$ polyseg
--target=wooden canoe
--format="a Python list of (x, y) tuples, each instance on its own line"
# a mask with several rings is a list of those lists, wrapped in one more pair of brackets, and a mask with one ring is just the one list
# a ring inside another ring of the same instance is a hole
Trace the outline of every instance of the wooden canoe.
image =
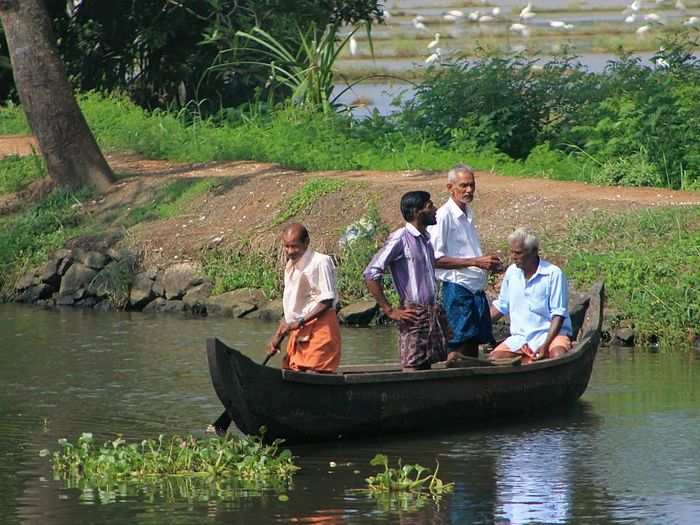
[(266, 439), (283, 438), (289, 442), (329, 440), (469, 425), (495, 417), (532, 413), (577, 400), (584, 392), (588, 384), (600, 339), (603, 313), (603, 285), (598, 283), (588, 294), (582, 324), (571, 352), (561, 358), (544, 360), (522, 366), (517, 363), (499, 367), (484, 361), (462, 368), (435, 368), (423, 371), (402, 372), (398, 364), (342, 366), (336, 374), (315, 374), (276, 369), (258, 364), (216, 338), (207, 339), (207, 354), (213, 386), (225, 409), (222, 418), (227, 421), (223, 428), (218, 420), (218, 431), (226, 428), (231, 419), (245, 434), (257, 434), (264, 425)]

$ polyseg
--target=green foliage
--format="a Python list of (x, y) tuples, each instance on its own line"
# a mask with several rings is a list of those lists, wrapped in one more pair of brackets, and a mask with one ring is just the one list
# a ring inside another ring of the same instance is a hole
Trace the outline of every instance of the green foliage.
[[(60, 448), (50, 456), (55, 474), (62, 479), (72, 481), (85, 480), (97, 483), (109, 483), (128, 482), (142, 483), (154, 478), (161, 478), (173, 476), (218, 479), (231, 477), (261, 485), (270, 484), (281, 481), (289, 483), (298, 467), (294, 465), (290, 450), (280, 450), (281, 441), (277, 440), (269, 445), (264, 444), (260, 437), (243, 437), (211, 438), (199, 440), (193, 437), (172, 436), (166, 440), (162, 434), (156, 439), (149, 439), (136, 443), (129, 443), (120, 436), (99, 446), (91, 433), (84, 433), (73, 443), (64, 438), (59, 440)], [(51, 452), (45, 448), (39, 455), (48, 456)]]
[(0, 107), (0, 134), (4, 135), (21, 134), (29, 133), (29, 128), (25, 113), (20, 106), (15, 104), (11, 101), (7, 101), (6, 105)]
[(110, 304), (116, 309), (125, 309), (128, 304), (130, 291), (136, 272), (136, 262), (134, 258), (127, 257), (118, 261), (114, 261), (109, 264), (93, 278), (89, 285), (89, 292), (99, 297), (105, 297)]
[[(185, 2), (154, 0), (112, 0), (108, 2), (73, 2), (67, 8), (66, 2), (52, 0), (45, 3), (56, 34), (59, 51), (69, 77), (77, 90), (121, 90), (138, 104), (147, 107), (167, 107), (184, 104), (193, 99), (203, 100), (210, 109), (237, 104), (255, 97), (257, 91), (264, 90), (267, 79), (267, 68), (251, 66), (238, 68), (221, 75), (207, 74), (208, 68), (236, 41), (235, 32), (259, 27), (272, 34), (296, 52), (299, 46), (295, 27), (323, 27), (329, 23), (351, 23), (379, 18), (380, 12), (376, 0), (345, 0), (329, 2), (317, 2), (309, 0), (192, 0)], [(13, 90), (11, 71), (0, 68), (0, 99), (4, 100)], [(0, 37), (0, 63), (7, 54), (5, 39)]]
[(700, 289), (697, 285), (700, 280), (700, 207), (636, 212), (619, 216), (599, 215), (591, 219), (572, 222), (566, 242), (557, 248), (557, 252), (571, 254), (566, 267), (567, 274), (582, 288), (604, 278), (610, 304), (635, 323), (635, 328), (643, 342), (658, 339), (663, 348), (688, 348), (688, 339), (696, 335), (700, 324)]
[(275, 218), (273, 224), (278, 225), (308, 209), (323, 196), (343, 189), (348, 184), (344, 180), (325, 178), (313, 178), (304, 183), (301, 188), (296, 191), (280, 205), (280, 211)]
[(203, 178), (195, 179), (190, 178), (186, 179), (176, 179), (159, 190), (151, 203), (130, 210), (126, 220), (127, 224), (131, 225), (150, 220), (166, 219), (182, 213), (185, 205), (197, 197), (211, 190), (217, 183), (217, 179)]
[(24, 156), (11, 155), (0, 159), (0, 195), (6, 193), (16, 192), (22, 189), (32, 182), (46, 176), (45, 168), (40, 157), (35, 154)]
[[(249, 47), (241, 47), (234, 41), (232, 48), (221, 53), (223, 55), (232, 54), (231, 61), (219, 63), (211, 68), (216, 71), (227, 71), (243, 65), (250, 65), (269, 68), (270, 73), (267, 84), (273, 90), (278, 85), (283, 86), (290, 95), (291, 102), (295, 104), (328, 112), (333, 110), (337, 96), (331, 99), (331, 95), (335, 85), (335, 63), (340, 53), (353, 35), (361, 28), (359, 24), (341, 39), (337, 36), (340, 26), (337, 22), (326, 25), (324, 30), (320, 31), (314, 23), (303, 29), (297, 26), (297, 37), (293, 43), (296, 50), (257, 26), (248, 32), (238, 30), (235, 36), (246, 41)], [(370, 24), (364, 24), (367, 29), (367, 34), (371, 45)], [(269, 97), (274, 100), (273, 91)], [(239, 58), (240, 54), (249, 58)]]
[(593, 183), (605, 185), (644, 186), (663, 186), (664, 182), (657, 171), (655, 166), (648, 161), (645, 148), (641, 148), (638, 153), (605, 161), (598, 170), (593, 171), (591, 179)]
[(431, 473), (429, 469), (418, 464), (412, 464), (402, 465), (400, 458), (396, 468), (390, 467), (388, 457), (383, 454), (377, 454), (369, 463), (373, 466), (381, 466), (384, 470), (366, 479), (369, 492), (377, 495), (396, 493), (410, 494), (419, 497), (431, 497), (435, 500), (441, 499), (443, 495), (450, 493), (454, 490), (454, 483), (446, 483), (437, 477), (440, 463), (436, 463), (436, 469)]
[(202, 259), (203, 270), (213, 285), (213, 294), (219, 294), (242, 288), (257, 288), (262, 290), (268, 298), (277, 297), (281, 292), (280, 274), (276, 262), (276, 254), (265, 253), (251, 249), (249, 245), (243, 245), (237, 249), (231, 250), (217, 250), (205, 254)]
[(58, 190), (36, 205), (14, 216), (0, 219), (0, 296), (9, 297), (17, 273), (21, 268), (38, 264), (47, 258), (51, 252), (63, 246), (67, 240), (87, 232), (90, 227), (90, 221), (86, 221), (81, 211), (81, 202), (91, 195), (87, 190), (76, 193)]
[[(362, 276), (363, 272), (367, 265), (380, 247), (389, 232), (388, 228), (381, 220), (375, 203), (371, 202), (368, 208), (367, 213), (358, 221), (351, 225), (356, 232), (354, 238), (345, 242), (340, 251), (336, 278), (339, 295), (342, 302), (346, 303), (370, 297)], [(399, 303), (389, 279), (385, 279), (384, 286), (384, 292), (393, 304)]]

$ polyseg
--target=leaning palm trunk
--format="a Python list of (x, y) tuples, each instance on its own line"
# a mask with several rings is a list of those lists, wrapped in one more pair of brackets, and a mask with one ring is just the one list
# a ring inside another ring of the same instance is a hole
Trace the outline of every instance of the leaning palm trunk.
[(31, 129), (36, 138), (50, 177), (60, 185), (74, 188), (88, 186), (104, 192), (113, 181), (113, 175), (94, 138), (76, 101), (57, 50), (49, 16), (41, 0), (0, 0), (0, 17), (7, 41), (17, 92)]

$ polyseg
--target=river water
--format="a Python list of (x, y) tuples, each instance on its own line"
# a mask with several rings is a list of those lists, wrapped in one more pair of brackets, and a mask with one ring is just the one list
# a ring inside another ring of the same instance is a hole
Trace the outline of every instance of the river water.
[[(192, 497), (178, 487), (148, 494), (126, 489), (111, 495), (72, 488), (53, 478), (48, 458), (38, 456), (41, 448), (55, 449), (58, 438), (74, 439), (83, 432), (92, 432), (99, 441), (120, 435), (137, 440), (173, 433), (199, 435), (221, 410), (210, 383), (204, 348), (204, 337), (216, 335), (258, 360), (273, 326), (266, 323), (72, 310), (52, 311), (13, 305), (0, 305), (0, 458), (0, 524), (149, 523), (318, 523), (329, 524), (394, 523), (410, 524), (433, 523), (695, 523), (700, 513), (700, 361), (691, 353), (664, 354), (604, 348), (599, 352), (590, 386), (580, 402), (565, 411), (526, 420), (505, 421), (482, 428), (449, 433), (403, 436), (357, 442), (293, 446), (292, 450), (302, 468), (281, 500), (275, 491), (247, 490), (223, 497)], [(456, 483), (456, 491), (439, 502), (379, 501), (356, 491), (375, 470), (367, 463), (378, 452), (431, 467), (439, 460), (441, 478)], [(344, 330), (344, 363), (381, 362), (395, 358), (395, 337), (392, 330)]]

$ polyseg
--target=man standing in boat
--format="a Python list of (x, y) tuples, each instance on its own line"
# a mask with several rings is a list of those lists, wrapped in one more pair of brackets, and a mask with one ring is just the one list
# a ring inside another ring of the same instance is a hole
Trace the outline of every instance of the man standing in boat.
[(506, 358), (521, 354), (525, 363), (542, 359), (560, 357), (571, 349), (572, 326), (568, 311), (568, 282), (561, 269), (539, 257), (539, 242), (536, 236), (524, 228), (519, 228), (507, 237), (513, 262), (506, 271), (498, 299), (494, 301), (490, 310), (493, 321), (504, 315), (510, 316), (510, 336), (490, 353), (490, 359)]
[(298, 371), (319, 372), (335, 372), (339, 365), (341, 354), (341, 340), (339, 323), (336, 315), (337, 295), (335, 267), (330, 257), (309, 249), (310, 240), (308, 231), (302, 224), (292, 223), (283, 230), (282, 237), (283, 248), (287, 261), (284, 273), (284, 287), (283, 300), (284, 318), (280, 323), (268, 346), (268, 355), (278, 352), (283, 340), (288, 337), (287, 350), (282, 367)]
[(437, 211), (436, 225), (427, 227), (436, 258), (436, 276), (442, 283), (442, 304), (452, 333), (447, 346), (452, 351), (473, 357), (478, 357), (478, 345), (493, 342), (492, 328), (488, 300), (484, 292), (487, 284), (488, 272), (501, 270), (502, 262), (497, 255), (483, 255), (479, 236), (474, 224), (474, 214), (470, 205), (473, 200), (475, 191), (475, 179), (473, 170), (467, 165), (457, 165), (448, 172), (447, 188), (451, 198)]
[[(413, 191), (402, 195), (400, 206), (403, 217), (406, 221), (405, 226), (393, 232), (380, 250), (372, 259), (363, 274), (368, 289), (386, 316), (397, 322), (399, 330), (399, 346), (402, 365), (405, 371), (429, 369), (433, 363), (447, 359), (447, 325), (441, 308), (436, 302), (436, 285), (434, 269), (435, 259), (427, 228), (436, 223), (436, 210), (429, 193), (422, 191)], [(391, 274), (400, 299), (400, 306), (394, 309), (388, 302), (383, 291), (382, 280), (387, 267)]]

